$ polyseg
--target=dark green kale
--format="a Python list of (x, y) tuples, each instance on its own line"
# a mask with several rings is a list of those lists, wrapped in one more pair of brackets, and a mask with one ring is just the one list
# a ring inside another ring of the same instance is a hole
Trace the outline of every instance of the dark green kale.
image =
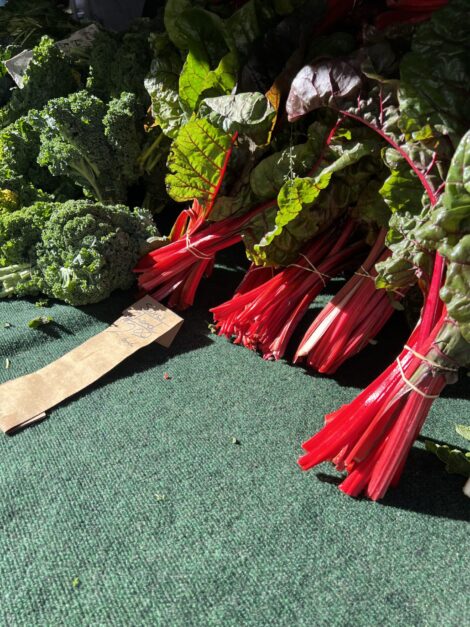
[(101, 31), (95, 38), (89, 60), (89, 73), (86, 86), (89, 91), (104, 101), (119, 97), (124, 92), (134, 93), (146, 110), (150, 104), (150, 100), (144, 85), (144, 80), (150, 66), (151, 56), (147, 32), (130, 32), (123, 34), (116, 34), (105, 31)]
[(116, 289), (127, 289), (133, 284), (134, 278), (133, 268), (146, 248), (147, 239), (156, 236), (158, 232), (149, 213), (142, 209), (131, 210), (123, 205), (106, 205), (80, 200), (63, 203), (39, 203), (6, 216), (0, 216), (0, 266), (0, 296), (45, 294), (77, 306), (98, 302), (106, 298)]
[(37, 118), (36, 123), (41, 132), (40, 138), (41, 144), (38, 161), (41, 166), (47, 166), (52, 176), (66, 176), (77, 185), (84, 188), (85, 192), (101, 202), (118, 203), (127, 201), (128, 188), (136, 182), (139, 176), (138, 158), (140, 154), (144, 134), (142, 110), (135, 94), (123, 93), (119, 98), (113, 99), (108, 104), (86, 91), (81, 91), (64, 98), (60, 98), (50, 101)]
[(33, 50), (33, 56), (25, 73), (23, 87), (13, 89), (8, 103), (0, 112), (0, 126), (4, 127), (26, 114), (32, 109), (42, 109), (50, 99), (65, 96), (79, 88), (79, 81), (70, 64), (51, 38), (43, 37), (39, 43)]

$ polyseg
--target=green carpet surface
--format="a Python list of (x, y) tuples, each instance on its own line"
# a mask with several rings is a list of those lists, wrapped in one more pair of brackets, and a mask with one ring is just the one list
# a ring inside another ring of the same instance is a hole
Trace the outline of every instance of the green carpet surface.
[[(208, 308), (228, 298), (241, 275), (221, 268), (202, 286), (196, 307), (184, 313), (185, 323), (170, 350), (155, 345), (141, 351), (82, 394), (50, 412), (45, 421), (9, 437), (0, 434), (0, 626), (61, 625), (277, 625), (390, 626), (462, 625), (470, 623), (470, 500), (462, 496), (463, 477), (445, 474), (441, 463), (416, 443), (401, 482), (380, 504), (344, 496), (337, 488), (338, 473), (327, 464), (303, 474), (296, 464), (301, 442), (321, 427), (324, 414), (349, 401), (391, 361), (403, 337), (391, 323), (379, 336), (379, 343), (345, 365), (333, 378), (314, 376), (285, 362), (271, 362), (210, 333)], [(27, 300), (0, 302), (0, 381), (5, 381), (42, 367), (105, 328), (133, 300), (134, 294), (121, 294), (102, 304), (78, 310), (58, 304), (40, 311)], [(458, 445), (465, 444), (454, 431), (454, 423), (469, 422), (469, 380), (465, 375), (434, 404), (423, 434)], [(26, 322), (40, 314), (52, 315), (57, 323), (33, 331)]]

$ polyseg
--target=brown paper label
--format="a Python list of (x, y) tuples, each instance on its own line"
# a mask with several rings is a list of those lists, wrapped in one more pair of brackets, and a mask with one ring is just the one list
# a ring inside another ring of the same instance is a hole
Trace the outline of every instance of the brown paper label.
[(108, 328), (47, 366), (31, 374), (9, 381), (0, 386), (0, 429), (5, 433), (43, 418), (46, 411), (95, 382), (132, 354), (153, 342), (157, 342), (165, 347), (169, 347), (182, 324), (183, 320), (173, 312), (149, 296), (146, 296), (123, 312), (123, 315)]

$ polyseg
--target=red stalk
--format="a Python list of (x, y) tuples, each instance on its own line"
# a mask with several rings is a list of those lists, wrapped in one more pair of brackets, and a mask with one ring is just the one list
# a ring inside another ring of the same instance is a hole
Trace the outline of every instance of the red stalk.
[(203, 276), (210, 274), (216, 253), (241, 241), (241, 233), (243, 228), (253, 217), (273, 204), (272, 202), (260, 204), (241, 216), (234, 216), (218, 222), (206, 222), (196, 200), (191, 210), (185, 210), (185, 218), (179, 217), (174, 227), (175, 239), (166, 245), (145, 255), (139, 262), (134, 271), (139, 275), (138, 280), (139, 287), (159, 299), (167, 298), (172, 293), (171, 306), (181, 309), (186, 308), (192, 304), (199, 284)]
[[(385, 259), (391, 254), (384, 246), (385, 229), (383, 229), (376, 241), (367, 258), (356, 273), (331, 300), (315, 319), (305, 334), (294, 357), (294, 364), (305, 359), (308, 366), (314, 368), (320, 372), (331, 374), (346, 360), (361, 351), (382, 328), (394, 312), (390, 299), (386, 291), (376, 289), (374, 280), (377, 274), (374, 267), (377, 262)], [(401, 293), (396, 300), (401, 298)]]
[[(139, 262), (134, 271), (139, 274), (138, 285), (146, 292), (151, 292), (155, 298), (162, 299), (171, 295), (170, 306), (180, 309), (184, 309), (193, 304), (197, 288), (203, 276), (208, 276), (212, 269), (216, 253), (240, 241), (242, 230), (253, 217), (276, 204), (276, 198), (262, 203), (241, 216), (234, 216), (215, 223), (207, 222), (224, 178), (237, 134), (233, 135), (231, 145), (225, 156), (218, 182), (206, 208), (201, 205), (195, 199), (191, 208), (183, 210), (177, 219), (170, 235), (170, 243), (144, 256)], [(315, 165), (315, 170), (323, 158), (324, 151), (332, 140), (341, 120), (338, 120), (332, 128), (326, 140), (324, 149), (320, 158)]]
[(347, 244), (353, 232), (354, 226), (350, 220), (338, 240), (335, 227), (331, 227), (324, 233), (316, 237), (307, 247), (298, 262), (280, 270), (268, 280), (248, 290), (239, 290), (231, 300), (211, 310), (220, 334), (235, 338), (236, 343), (242, 343), (245, 347), (262, 352), (264, 358), (278, 359), (283, 356), (292, 333), (312, 301), (322, 289), (331, 276), (343, 271), (363, 249), (363, 241)]
[[(446, 371), (450, 362), (442, 354), (438, 356), (441, 366), (445, 363), (444, 369), (439, 369), (434, 344), (437, 336), (447, 323), (445, 308), (440, 304), (436, 305), (430, 297), (425, 304), (423, 314), (407, 344), (396, 361), (392, 364), (354, 400), (328, 416), (324, 428), (302, 446), (307, 453), (300, 458), (299, 463), (304, 470), (324, 461), (334, 460), (339, 469), (347, 469), (349, 475), (339, 488), (350, 496), (357, 496), (364, 488), (369, 497), (374, 500), (382, 498), (390, 485), (397, 482), (403, 469), (406, 457), (424, 422), (435, 396), (439, 395), (448, 381)], [(425, 319), (433, 321), (433, 328), (424, 339), (422, 329)], [(433, 278), (441, 275), (439, 265), (436, 263)]]
[[(299, 460), (300, 467), (307, 469), (327, 460), (335, 460), (340, 469), (347, 469), (349, 475), (339, 488), (350, 496), (357, 496), (363, 489), (373, 501), (382, 498), (391, 484), (396, 484), (402, 472), (407, 455), (425, 420), (433, 401), (447, 384), (452, 361), (433, 345), (437, 336), (448, 324), (445, 307), (439, 297), (439, 290), (442, 284), (444, 267), (443, 259), (437, 253), (434, 265), (433, 274), (420, 319), (401, 354), (385, 371), (348, 405), (344, 406), (327, 416), (325, 427), (302, 446), (306, 452)], [(415, 165), (403, 149), (381, 130), (356, 115), (343, 112), (342, 113), (364, 124), (379, 134), (402, 155), (419, 178), (429, 197), (432, 205), (436, 204), (437, 196), (425, 176)]]
[(231, 139), (231, 144), (225, 155), (224, 161), (220, 170), (219, 178), (213, 193), (211, 197), (205, 212), (204, 217), (208, 218), (213, 208), (216, 199), (218, 195), (225, 176), (228, 165), (233, 149), (233, 147), (238, 137), (238, 132), (235, 132)]

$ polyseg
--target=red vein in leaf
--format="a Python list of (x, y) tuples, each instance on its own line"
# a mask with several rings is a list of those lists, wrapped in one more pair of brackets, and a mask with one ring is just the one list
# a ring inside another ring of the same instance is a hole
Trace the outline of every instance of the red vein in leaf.
[(230, 147), (226, 152), (225, 156), (224, 161), (220, 170), (220, 175), (216, 186), (213, 194), (211, 198), (205, 215), (208, 216), (212, 210), (215, 201), (217, 197), (224, 179), (230, 158), (232, 153), (233, 147), (238, 136), (238, 132), (235, 132), (231, 139)]
[(378, 127), (368, 122), (359, 116), (346, 111), (341, 110), (340, 113), (345, 116), (360, 122), (377, 133), (395, 149), (407, 162), (418, 177), (429, 197), (432, 205), (434, 205), (437, 201), (437, 197), (430, 183), (426, 178), (422, 171), (419, 170), (416, 165), (406, 152), (388, 135)]

